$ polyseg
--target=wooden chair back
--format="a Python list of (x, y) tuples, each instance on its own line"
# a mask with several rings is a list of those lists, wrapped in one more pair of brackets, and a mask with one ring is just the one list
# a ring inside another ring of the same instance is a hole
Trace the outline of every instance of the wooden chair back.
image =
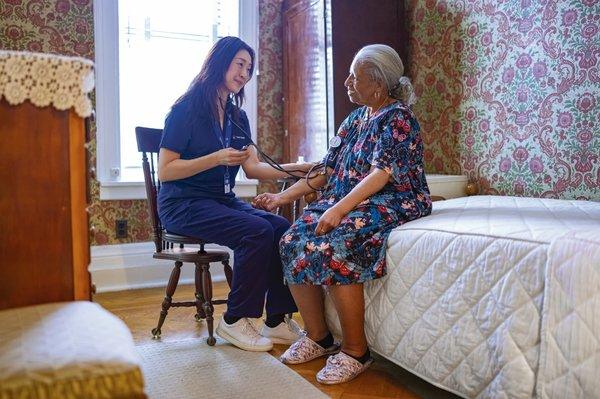
[(142, 127), (136, 127), (135, 129), (138, 151), (142, 153), (142, 163), (145, 185), (150, 216), (153, 228), (153, 239), (156, 248), (156, 252), (161, 252), (165, 245), (162, 235), (162, 227), (158, 216), (157, 197), (161, 184), (157, 176), (158, 156), (162, 134), (162, 129)]

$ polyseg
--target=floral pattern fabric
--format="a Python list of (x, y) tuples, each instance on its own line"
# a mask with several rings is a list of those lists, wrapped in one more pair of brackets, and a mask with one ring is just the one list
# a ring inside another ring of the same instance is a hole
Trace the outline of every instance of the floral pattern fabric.
[[(324, 191), (316, 202), (306, 207), (303, 214), (282, 237), (280, 247), (285, 278), (289, 284), (339, 285), (361, 283), (384, 276), (386, 272), (385, 250), (388, 236), (392, 229), (408, 221), (427, 215), (431, 212), (431, 203), (423, 165), (423, 146), (419, 131), (419, 125), (411, 111), (402, 102), (395, 102), (378, 111), (368, 120), (366, 107), (359, 108), (348, 116), (337, 133), (342, 145), (331, 147), (323, 162), (333, 169)], [(325, 235), (317, 236), (315, 230), (321, 215), (345, 196), (368, 175), (373, 167), (381, 169), (390, 174), (390, 180), (381, 190), (363, 201), (343, 218), (338, 226)]]

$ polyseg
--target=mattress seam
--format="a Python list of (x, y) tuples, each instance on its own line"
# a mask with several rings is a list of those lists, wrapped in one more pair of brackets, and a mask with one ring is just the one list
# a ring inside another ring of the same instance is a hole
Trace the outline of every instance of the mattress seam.
[[(540, 244), (549, 245), (551, 242), (526, 239), (515, 237), (510, 237), (494, 235), (478, 234), (480, 233), (462, 232), (450, 231), (439, 228), (432, 228), (422, 227), (416, 228), (406, 227), (397, 228), (391, 233), (410, 230), (413, 231), (427, 231), (442, 232), (459, 236), (466, 236), (483, 237), (487, 238), (509, 240), (513, 241), (526, 242)], [(565, 235), (560, 236), (554, 239), (564, 237)]]

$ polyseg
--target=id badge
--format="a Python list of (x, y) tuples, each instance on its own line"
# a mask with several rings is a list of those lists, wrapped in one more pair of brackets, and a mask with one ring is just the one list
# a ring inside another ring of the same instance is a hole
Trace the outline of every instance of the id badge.
[(227, 172), (224, 177), (224, 190), (225, 194), (229, 193), (231, 190), (230, 184), (229, 175)]

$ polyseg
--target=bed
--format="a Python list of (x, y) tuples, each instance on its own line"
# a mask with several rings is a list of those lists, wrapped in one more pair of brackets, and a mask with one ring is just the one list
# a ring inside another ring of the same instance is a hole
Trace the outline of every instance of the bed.
[[(396, 228), (390, 235), (387, 252), (388, 276), (365, 285), (365, 331), (372, 350), (433, 384), (463, 397), (474, 398), (508, 397), (513, 398), (600, 398), (600, 240), (600, 202), (490, 196), (475, 196), (435, 202), (431, 215)], [(327, 319), (335, 335), (340, 335), (339, 322), (331, 301), (326, 298)]]

